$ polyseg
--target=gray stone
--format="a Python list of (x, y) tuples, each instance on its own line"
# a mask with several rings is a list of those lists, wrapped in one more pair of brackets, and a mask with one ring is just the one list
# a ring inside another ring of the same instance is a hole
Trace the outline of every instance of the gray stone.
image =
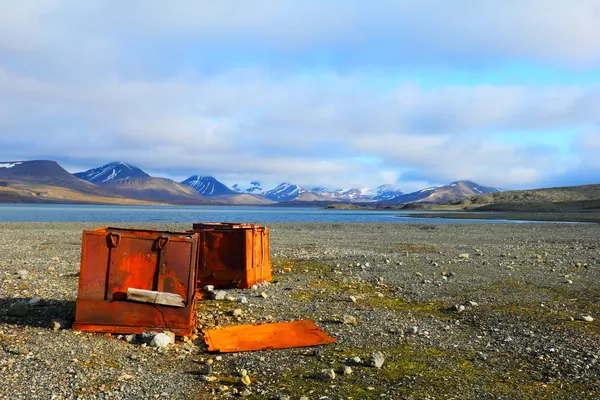
[(225, 299), (227, 294), (225, 291), (221, 290), (214, 292), (214, 299), (217, 300), (223, 300)]
[(36, 297), (32, 298), (28, 301), (29, 306), (30, 305), (35, 305), (39, 303), (40, 303), (41, 299), (42, 298)]
[(247, 304), (248, 302), (247, 298), (244, 296), (240, 296), (237, 298), (237, 302), (241, 304)]
[(125, 341), (129, 343), (133, 342), (134, 340), (135, 342), (136, 335), (132, 334), (128, 335), (125, 336)]
[(211, 375), (213, 371), (213, 369), (211, 365), (203, 365), (199, 368), (201, 369), (197, 372), (201, 375)]
[(151, 346), (158, 348), (165, 348), (170, 344), (172, 343), (172, 337), (167, 334), (163, 333), (158, 333), (160, 334), (157, 334), (153, 337), (151, 342)]
[(371, 357), (369, 364), (370, 365), (378, 369), (382, 367), (385, 361), (385, 358), (382, 352), (375, 352)]
[(363, 364), (362, 363), (362, 361), (360, 357), (354, 357), (350, 359), (352, 363), (356, 364), (357, 365)]
[(406, 333), (411, 334), (417, 334), (419, 329), (418, 326), (408, 326), (406, 329)]
[(215, 288), (214, 285), (207, 285), (203, 287), (203, 290), (209, 292), (213, 292)]
[(8, 309), (8, 315), (13, 316), (17, 316), (21, 317), (26, 315), (27, 313), (27, 307), (21, 302), (14, 302)]

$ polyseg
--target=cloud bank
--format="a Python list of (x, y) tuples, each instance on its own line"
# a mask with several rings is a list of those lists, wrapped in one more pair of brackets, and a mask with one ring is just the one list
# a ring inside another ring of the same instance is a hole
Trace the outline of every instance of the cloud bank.
[(600, 30), (597, 26), (600, 8), (596, 1), (559, 1), (485, 2), (395, 1), (294, 2), (108, 1), (71, 2), (46, 0), (9, 2), (0, 16), (0, 156), (6, 160), (42, 158), (56, 159), (73, 170), (89, 168), (113, 160), (123, 160), (180, 180), (192, 174), (211, 174), (224, 181), (259, 180), (275, 184), (284, 179), (308, 186), (369, 187), (396, 181), (407, 190), (462, 179), (509, 188), (598, 182), (600, 139), (600, 79)]

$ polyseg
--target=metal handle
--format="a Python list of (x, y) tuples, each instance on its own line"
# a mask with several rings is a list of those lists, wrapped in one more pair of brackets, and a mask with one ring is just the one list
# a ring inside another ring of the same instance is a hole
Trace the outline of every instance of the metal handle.
[(156, 243), (157, 250), (163, 249), (167, 244), (169, 241), (169, 237), (163, 236), (161, 236), (157, 238), (157, 245)]
[(118, 247), (120, 243), (121, 239), (121, 235), (118, 233), (111, 232), (113, 233), (109, 233), (108, 237), (109, 237), (112, 247)]

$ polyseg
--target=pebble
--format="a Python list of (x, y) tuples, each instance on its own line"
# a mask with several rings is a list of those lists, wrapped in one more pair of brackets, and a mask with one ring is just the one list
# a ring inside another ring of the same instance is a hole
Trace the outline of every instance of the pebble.
[(353, 371), (351, 367), (349, 366), (344, 366), (343, 369), (343, 375), (348, 375), (352, 374)]
[(241, 397), (248, 397), (252, 395), (252, 392), (250, 390), (246, 389), (240, 393)]
[(411, 334), (417, 334), (419, 329), (418, 326), (408, 326), (406, 329), (406, 333)]
[(472, 307), (477, 307), (478, 305), (478, 303), (473, 301), (469, 301), (469, 305)]
[(355, 296), (349, 296), (349, 300), (354, 303), (356, 303), (357, 299)]
[(322, 370), (320, 375), (318, 376), (323, 380), (334, 380), (336, 377), (335, 371), (332, 369), (325, 369), (323, 370)]
[(16, 274), (18, 279), (26, 279), (28, 275), (28, 271), (26, 270), (18, 270)]
[(207, 292), (213, 292), (215, 288), (214, 285), (207, 285), (203, 287), (203, 290)]
[(151, 345), (152, 346), (156, 348), (165, 348), (170, 344), (172, 343), (172, 338), (168, 334), (162, 333), (158, 333), (152, 338)]
[(356, 318), (356, 317), (349, 315), (344, 315), (343, 318), (343, 323), (346, 324), (357, 324), (358, 322)]
[(584, 315), (586, 316), (582, 316), (582, 320), (586, 322), (593, 322), (594, 320), (594, 318), (593, 317), (589, 315)]
[(202, 375), (201, 378), (203, 381), (210, 382), (215, 382), (217, 379), (217, 377), (208, 375)]
[(263, 298), (268, 298), (268, 296), (265, 292), (261, 292), (260, 296)]
[(14, 302), (8, 309), (7, 313), (11, 316), (17, 316), (21, 317), (26, 315), (27, 313), (27, 307), (21, 302)]
[(239, 373), (241, 377), (247, 376), (248, 374), (248, 373), (246, 369), (241, 369)]
[(135, 339), (136, 335), (132, 334), (130, 334), (125, 336), (125, 341), (129, 343), (133, 342)]
[(470, 254), (466, 253), (461, 253), (463, 254), (459, 254), (459, 258), (462, 259), (468, 260), (470, 258)]
[(241, 304), (247, 304), (248, 302), (247, 298), (244, 296), (240, 296), (237, 298), (237, 302)]
[(458, 304), (453, 306), (453, 311), (455, 311), (459, 313), (463, 312), (465, 310), (465, 306), (463, 305), (458, 305)]
[(51, 327), (53, 331), (57, 331), (62, 329), (66, 329), (71, 325), (71, 321), (70, 321), (63, 319), (52, 319), (51, 322)]
[(363, 364), (362, 363), (362, 362), (361, 358), (356, 356), (356, 357), (351, 358), (352, 363), (356, 364), (357, 365)]
[(382, 367), (385, 361), (385, 358), (382, 352), (375, 352), (371, 357), (369, 364), (370, 365), (378, 369)]
[(243, 313), (244, 312), (240, 309), (236, 309), (234, 310), (233, 310), (232, 314), (234, 317), (238, 317), (242, 315)]
[(201, 369), (197, 372), (201, 375), (211, 375), (213, 371), (213, 369), (211, 365), (203, 365), (199, 368)]
[(251, 290), (253, 290), (257, 291), (259, 287), (257, 284), (253, 284), (251, 287)]
[(223, 300), (225, 299), (227, 294), (225, 291), (221, 290), (214, 292), (214, 299), (217, 300)]
[(249, 376), (247, 375), (246, 375), (241, 378), (242, 385), (249, 386), (251, 384), (251, 380)]

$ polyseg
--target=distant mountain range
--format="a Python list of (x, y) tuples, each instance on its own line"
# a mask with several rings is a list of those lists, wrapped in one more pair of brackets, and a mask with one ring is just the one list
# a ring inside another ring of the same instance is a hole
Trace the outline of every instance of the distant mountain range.
[(383, 201), (383, 203), (392, 204), (423, 203), (435, 203), (459, 199), (471, 196), (500, 192), (501, 189), (490, 187), (480, 185), (471, 181), (457, 181), (445, 186), (427, 188), (416, 192), (405, 194)]
[(237, 183), (229, 187), (212, 176), (194, 175), (179, 183), (169, 179), (153, 177), (136, 166), (123, 162), (112, 162), (103, 166), (74, 174), (70, 174), (54, 161), (37, 160), (35, 161), (20, 161), (0, 162), (0, 201), (62, 201), (119, 203), (145, 202), (175, 204), (269, 204), (276, 203), (303, 204), (307, 203), (326, 204), (330, 202), (382, 204), (433, 203), (458, 199), (475, 195), (493, 193), (500, 191), (496, 188), (479, 185), (470, 181), (458, 181), (444, 186), (424, 189), (416, 192), (405, 194), (396, 185), (382, 185), (372, 189), (330, 189), (322, 187), (306, 188), (286, 181), (267, 191), (260, 182)]

